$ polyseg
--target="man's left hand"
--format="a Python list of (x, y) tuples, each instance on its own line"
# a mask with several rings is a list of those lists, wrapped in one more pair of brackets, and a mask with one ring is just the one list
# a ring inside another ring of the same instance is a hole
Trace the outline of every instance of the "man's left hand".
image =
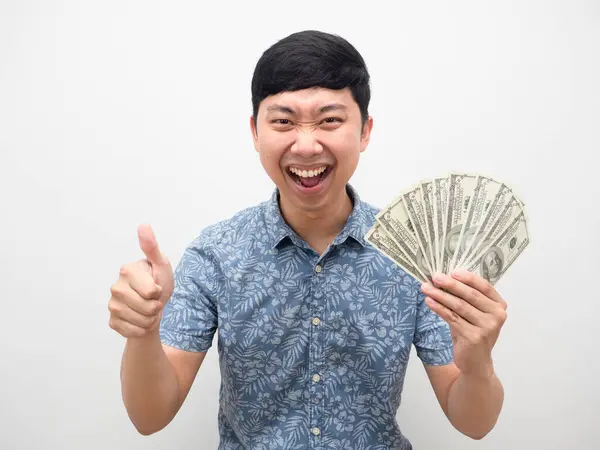
[(493, 286), (486, 280), (479, 276), (458, 268), (452, 275), (436, 274), (433, 278), (434, 285), (427, 283), (422, 284), (422, 291), (427, 296), (425, 301), (429, 308), (440, 316), (449, 324), (454, 346), (454, 362), (463, 374), (486, 378), (495, 374), (491, 354), (507, 315), (506, 310), (507, 304)]

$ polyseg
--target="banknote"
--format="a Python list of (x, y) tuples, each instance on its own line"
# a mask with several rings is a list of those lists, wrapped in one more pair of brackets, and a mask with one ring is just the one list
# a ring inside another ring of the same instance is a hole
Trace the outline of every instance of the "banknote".
[(424, 274), (420, 272), (415, 263), (409, 259), (391, 238), (379, 223), (375, 223), (374, 225), (365, 236), (366, 241), (372, 245), (383, 254), (392, 260), (401, 267), (409, 274), (421, 282), (425, 282), (426, 278)]
[(408, 216), (418, 242), (420, 249), (424, 255), (430, 273), (433, 273), (433, 266), (431, 262), (430, 238), (425, 216), (424, 203), (421, 193), (420, 183), (412, 186), (406, 191), (401, 194)]
[(436, 257), (438, 246), (435, 237), (434, 209), (433, 182), (432, 180), (420, 180), (421, 193), (424, 207), (426, 228), (427, 230), (427, 236), (429, 240), (429, 252), (427, 255), (429, 259), (429, 266), (435, 271), (437, 268), (437, 255)]
[(468, 265), (479, 256), (481, 252), (505, 230), (508, 226), (519, 214), (523, 212), (523, 208), (522, 204), (514, 194), (512, 194), (500, 213), (491, 226), (485, 236), (481, 238), (478, 246), (471, 251), (472, 256), (465, 261), (462, 266)]
[(479, 247), (482, 240), (487, 234), (489, 230), (496, 220), (502, 211), (506, 203), (513, 194), (511, 189), (506, 184), (502, 184), (496, 192), (483, 218), (470, 239), (469, 246), (465, 248), (462, 256), (456, 265), (458, 267), (463, 267), (465, 263), (471, 257), (473, 252)]
[(522, 209), (511, 223), (486, 247), (483, 250), (475, 260), (468, 265), (467, 270), (478, 275), (495, 285), (517, 258), (529, 244), (529, 238), (525, 213)]
[(444, 226), (441, 240), (442, 254), (439, 269), (442, 273), (450, 273), (450, 264), (460, 243), (459, 239), (464, 222), (474, 190), (477, 176), (472, 174), (460, 173), (452, 173), (449, 178), (448, 187), (448, 198), (444, 220)]
[(497, 193), (504, 187), (504, 184), (486, 176), (478, 175), (476, 181), (471, 202), (462, 227), (459, 239), (461, 245), (457, 247), (450, 265), (450, 269), (455, 268), (462, 260), (464, 254), (470, 248), (477, 230)]
[(466, 268), (495, 283), (529, 243), (525, 205), (509, 186), (495, 178), (475, 173), (452, 172), (443, 176), (420, 180), (402, 191), (376, 215), (372, 228), (364, 235), (368, 243), (420, 282), (430, 281), (434, 272), (449, 274), (455, 268)]
[(402, 194), (394, 199), (394, 201), (376, 215), (376, 221), (379, 222), (391, 238), (410, 260), (414, 262), (421, 273), (429, 279), (431, 278), (431, 271), (424, 252), (420, 248), (413, 226), (404, 203)]
[(435, 245), (436, 249), (435, 262), (435, 271), (439, 273), (441, 269), (442, 249), (441, 243), (443, 242), (444, 218), (444, 212), (446, 208), (448, 195), (448, 187), (449, 177), (445, 176), (443, 177), (433, 178), (433, 207), (434, 223)]

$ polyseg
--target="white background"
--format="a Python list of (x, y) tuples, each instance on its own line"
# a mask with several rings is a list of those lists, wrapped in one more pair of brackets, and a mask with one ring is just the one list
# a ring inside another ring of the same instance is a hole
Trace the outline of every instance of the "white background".
[(164, 253), (176, 264), (185, 246), (207, 225), (268, 198), (273, 188), (253, 149), (248, 119), (251, 113), (250, 82), (255, 63), (267, 46), (293, 32), (310, 28), (341, 34), (365, 56), (372, 76), (373, 138), (351, 182), (364, 200), (382, 206), (415, 180), (458, 170), (487, 173), (512, 186), (528, 206), (532, 243), (497, 286), (509, 304), (509, 317), (495, 351), (497, 370), (507, 391), (504, 410), (494, 431), (484, 441), (471, 441), (452, 428), (439, 408), (420, 362), (412, 355), (398, 420), (416, 449), (598, 449), (600, 412), (597, 265), (599, 249), (598, 156), (600, 141), (600, 5), (597, 1), (309, 2), (247, 2), (206, 4), (198, 1), (0, 1), (0, 272), (2, 291), (2, 324), (0, 328), (0, 449), (216, 449), (218, 441), (216, 416), (219, 379), (216, 346), (209, 353), (182, 411), (164, 431), (146, 438), (135, 433), (120, 399), (119, 369), (124, 340), (107, 326), (109, 289), (123, 263), (141, 258), (135, 229), (140, 222), (152, 223)]

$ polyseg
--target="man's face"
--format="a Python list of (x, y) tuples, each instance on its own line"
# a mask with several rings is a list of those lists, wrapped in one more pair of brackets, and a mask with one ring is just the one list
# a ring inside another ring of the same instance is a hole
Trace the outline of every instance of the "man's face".
[(494, 277), (498, 276), (501, 268), (501, 260), (496, 252), (493, 252), (486, 255), (483, 263), (487, 266), (490, 277)]
[(340, 201), (340, 196), (357, 166), (360, 154), (368, 145), (372, 122), (370, 117), (361, 134), (361, 116), (359, 108), (348, 89), (338, 91), (321, 88), (314, 88), (298, 91), (281, 93), (264, 99), (259, 106), (256, 125), (251, 117), (254, 146), (267, 173), (279, 189), (283, 202), (295, 209), (311, 212), (327, 208)]

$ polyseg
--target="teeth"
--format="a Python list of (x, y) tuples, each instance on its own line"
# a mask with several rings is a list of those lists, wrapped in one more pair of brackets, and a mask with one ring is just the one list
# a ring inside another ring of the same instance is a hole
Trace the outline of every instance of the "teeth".
[(291, 168), (288, 170), (294, 174), (301, 177), (306, 178), (313, 177), (321, 174), (326, 170), (327, 166), (323, 166), (319, 168), (311, 170), (300, 170), (295, 168)]

